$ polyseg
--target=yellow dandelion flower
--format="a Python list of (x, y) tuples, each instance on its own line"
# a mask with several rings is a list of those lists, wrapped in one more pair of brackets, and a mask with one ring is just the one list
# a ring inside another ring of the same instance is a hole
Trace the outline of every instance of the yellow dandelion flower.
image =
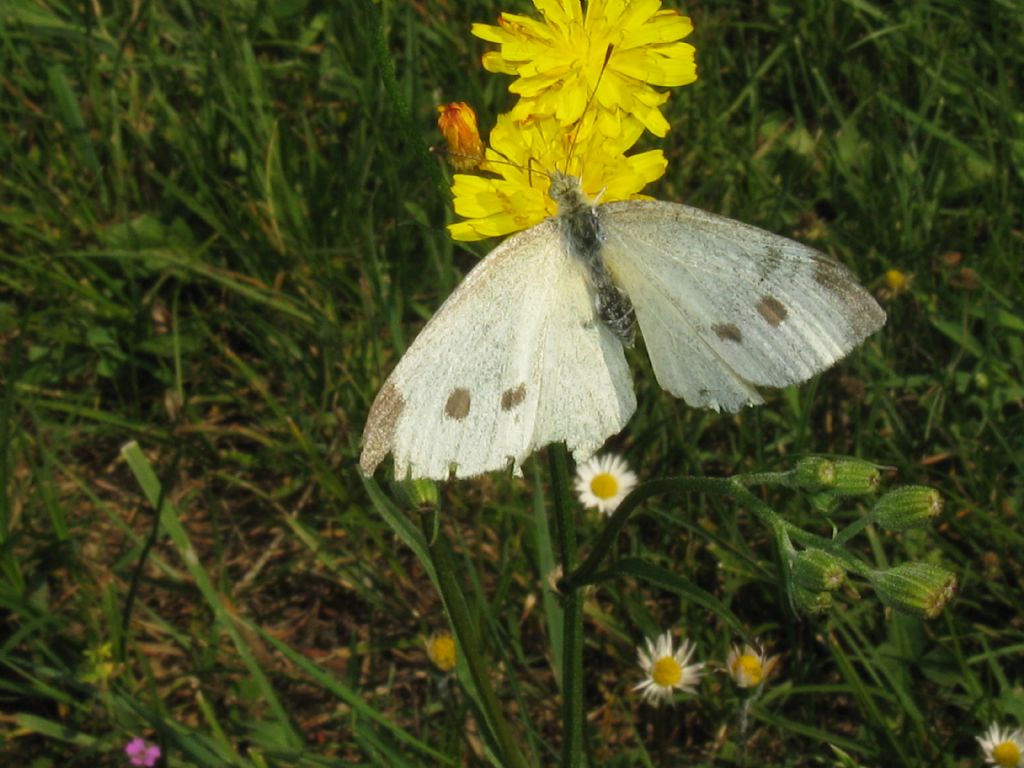
[(453, 239), (466, 241), (504, 235), (525, 229), (557, 213), (557, 204), (548, 194), (551, 173), (557, 171), (579, 177), (584, 194), (605, 202), (641, 198), (640, 189), (664, 174), (668, 163), (660, 149), (627, 156), (623, 153), (639, 138), (640, 130), (630, 130), (613, 139), (602, 136), (590, 121), (566, 130), (553, 118), (538, 119), (518, 125), (509, 114), (499, 116), (480, 170), (492, 172), (494, 176), (455, 174), (452, 187), (455, 213), (467, 220), (448, 226)]
[(465, 172), (477, 169), (484, 159), (484, 146), (478, 130), (476, 113), (466, 102), (454, 102), (438, 107), (438, 126), (448, 145), (448, 159), (457, 171)]
[(668, 95), (653, 88), (687, 85), (697, 79), (694, 46), (680, 41), (693, 31), (692, 21), (674, 10), (661, 9), (660, 0), (590, 0), (585, 15), (578, 0), (533, 0), (544, 20), (508, 13), (501, 14), (497, 25), (473, 24), (472, 34), (501, 46), (483, 57), (483, 65), (488, 71), (519, 76), (509, 90), (521, 97), (511, 115), (519, 122), (537, 116), (554, 116), (564, 127), (579, 121), (591, 99), (605, 113), (625, 115), (600, 124), (604, 131), (635, 121), (657, 136), (664, 136), (670, 127), (659, 109)]

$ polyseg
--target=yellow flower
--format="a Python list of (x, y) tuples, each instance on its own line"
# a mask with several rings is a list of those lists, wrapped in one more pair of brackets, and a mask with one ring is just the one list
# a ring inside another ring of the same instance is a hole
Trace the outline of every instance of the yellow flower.
[(897, 269), (890, 269), (885, 272), (884, 277), (885, 284), (892, 292), (897, 293), (901, 292), (906, 289), (909, 284), (910, 278), (903, 272)]
[(772, 672), (778, 663), (779, 657), (775, 656), (768, 658), (760, 648), (756, 648), (748, 644), (742, 650), (737, 646), (733, 646), (727, 658), (727, 668), (730, 675), (738, 687), (747, 688), (760, 686)]
[(695, 47), (680, 41), (693, 31), (691, 20), (673, 10), (661, 10), (659, 0), (591, 0), (584, 15), (579, 0), (533, 0), (544, 20), (508, 13), (499, 15), (499, 25), (473, 24), (472, 34), (501, 46), (483, 57), (483, 66), (489, 71), (519, 76), (509, 89), (521, 97), (511, 115), (518, 122), (537, 116), (553, 116), (565, 127), (579, 121), (591, 100), (614, 119), (599, 124), (607, 136), (617, 123), (637, 122), (657, 136), (664, 136), (670, 127), (659, 109), (668, 95), (653, 88), (686, 85), (696, 80)]
[(599, 196), (602, 202), (640, 198), (639, 191), (647, 184), (664, 174), (667, 162), (660, 149), (629, 156), (623, 154), (639, 137), (641, 129), (628, 129), (614, 139), (601, 135), (590, 120), (566, 130), (553, 118), (544, 118), (517, 125), (509, 114), (500, 115), (490, 138), (490, 145), (480, 169), (497, 175), (488, 177), (456, 173), (452, 187), (455, 213), (467, 220), (449, 225), (451, 236), (457, 240), (475, 240), (507, 234), (525, 229), (557, 213), (557, 205), (548, 195), (551, 172), (558, 171), (579, 177), (584, 194), (592, 198)]
[(457, 655), (456, 644), (451, 634), (447, 632), (438, 632), (431, 636), (426, 643), (427, 654), (432, 663), (442, 672), (450, 672), (456, 666)]
[(484, 146), (479, 133), (475, 111), (466, 102), (453, 102), (439, 107), (438, 126), (448, 145), (448, 157), (453, 167), (458, 171), (465, 172), (477, 169), (484, 159)]
[(909, 290), (915, 277), (898, 269), (890, 269), (885, 272), (882, 277), (882, 286), (878, 292), (880, 298), (886, 300), (891, 300), (901, 295)]

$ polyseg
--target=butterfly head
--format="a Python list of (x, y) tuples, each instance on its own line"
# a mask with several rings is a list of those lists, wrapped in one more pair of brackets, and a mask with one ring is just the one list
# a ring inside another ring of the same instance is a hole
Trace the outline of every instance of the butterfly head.
[(593, 203), (583, 191), (580, 178), (560, 171), (555, 171), (550, 174), (550, 183), (548, 195), (558, 205), (558, 212), (560, 216), (570, 215), (593, 207)]

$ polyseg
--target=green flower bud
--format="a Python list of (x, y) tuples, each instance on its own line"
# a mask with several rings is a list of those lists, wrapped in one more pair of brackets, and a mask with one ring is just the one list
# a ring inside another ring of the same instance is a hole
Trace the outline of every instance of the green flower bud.
[(873, 512), (874, 520), (884, 529), (897, 532), (924, 526), (941, 513), (943, 506), (942, 496), (934, 489), (923, 486), (907, 486), (890, 491), (880, 499)]
[(794, 584), (791, 591), (792, 598), (797, 608), (804, 613), (813, 614), (820, 614), (829, 611), (833, 605), (833, 597), (831, 592), (823, 591), (818, 592), (804, 587), (799, 584)]
[(407, 506), (414, 509), (425, 508), (436, 508), (439, 503), (439, 495), (436, 483), (426, 479), (400, 481), (394, 484), (394, 490), (397, 497)]
[(842, 500), (840, 496), (827, 492), (820, 492), (811, 494), (807, 497), (814, 508), (823, 514), (830, 515), (840, 504)]
[(797, 584), (813, 592), (832, 591), (839, 588), (845, 580), (846, 573), (839, 559), (825, 551), (820, 549), (808, 549), (799, 553), (793, 561), (792, 568), (793, 577)]
[(834, 493), (841, 496), (850, 496), (871, 494), (877, 491), (880, 481), (880, 474), (876, 465), (857, 459), (840, 459), (835, 461), (835, 480), (830, 490)]
[(942, 512), (942, 498), (937, 490), (923, 485), (907, 485), (906, 487), (896, 488), (881, 498), (872, 513), (876, 522), (887, 530), (905, 530), (925, 526)]
[(836, 472), (835, 463), (827, 458), (815, 456), (811, 456), (798, 461), (794, 470), (794, 478), (798, 486), (808, 491), (814, 492), (832, 488), (835, 482)]
[(945, 569), (928, 563), (910, 562), (885, 570), (872, 572), (869, 578), (880, 599), (895, 610), (913, 616), (924, 618), (934, 618), (940, 614), (955, 592), (956, 586), (956, 577)]

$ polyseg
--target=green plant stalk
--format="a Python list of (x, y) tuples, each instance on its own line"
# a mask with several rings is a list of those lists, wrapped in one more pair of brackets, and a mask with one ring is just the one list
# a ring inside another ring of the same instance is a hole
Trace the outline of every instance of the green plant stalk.
[[(163, 507), (166, 492), (169, 484), (160, 481), (158, 498), (153, 504), (154, 514), (150, 531), (140, 551), (136, 566), (133, 570), (122, 610), (121, 630), (117, 647), (117, 659), (124, 659), (127, 640), (131, 624), (131, 618), (138, 589), (142, 579), (148, 556), (158, 539), (160, 532), (160, 516), (159, 512)], [(176, 474), (180, 456), (176, 454), (166, 477), (173, 478)]]
[(732, 479), (695, 477), (679, 477), (648, 482), (639, 486), (624, 499), (602, 528), (583, 563), (576, 569), (563, 571), (566, 575), (560, 587), (567, 593), (595, 581), (594, 577), (616, 539), (630, 517), (643, 501), (653, 496), (664, 494), (692, 492), (701, 492), (723, 495), (731, 494), (743, 488)]
[(833, 540), (807, 532), (778, 515), (771, 507), (752, 493), (746, 486), (763, 483), (788, 485), (788, 473), (752, 473), (728, 478), (713, 478), (688, 476), (652, 481), (639, 486), (627, 496), (604, 525), (584, 562), (572, 571), (565, 571), (566, 575), (559, 587), (567, 593), (596, 581), (595, 576), (620, 532), (642, 502), (653, 496), (697, 492), (721, 496), (730, 496), (749, 507), (772, 532), (783, 551), (791, 548), (790, 539), (803, 545), (821, 548), (841, 559), (848, 570), (863, 576), (870, 572), (870, 568), (840, 547), (870, 522), (869, 515), (838, 534)]
[(429, 552), (436, 571), (438, 586), (446, 607), (454, 632), (478, 693), (480, 704), (492, 729), (494, 739), (501, 753), (502, 764), (515, 768), (529, 768), (509, 725), (503, 714), (486, 669), (483, 650), (463, 592), (456, 576), (453, 556), (447, 538), (439, 531), (435, 532), (430, 515), (426, 514), (421, 517), (421, 524), (428, 543)]
[[(562, 768), (581, 768), (584, 764), (583, 740), (584, 732), (582, 655), (583, 651), (583, 597), (579, 587), (564, 588), (563, 611), (563, 659), (562, 680), (563, 710), (563, 739)], [(575, 571), (577, 560), (577, 544), (572, 496), (570, 492), (567, 452), (565, 445), (560, 443), (551, 447), (548, 452), (552, 478), (557, 540), (563, 575)]]
[(874, 510), (865, 514), (860, 518), (849, 525), (835, 536), (834, 543), (837, 547), (843, 545), (874, 522), (875, 518)]
[(132, 472), (146, 499), (156, 509), (161, 528), (172, 540), (196, 586), (210, 607), (218, 624), (228, 634), (249, 674), (255, 682), (268, 707), (281, 726), (288, 746), (298, 746), (302, 744), (302, 738), (294, 726), (289, 713), (278, 697), (238, 627), (235, 618), (203, 567), (183, 525), (180, 521), (176, 510), (163, 495), (158, 477), (137, 443), (133, 441), (121, 447), (121, 455)]
[(410, 108), (401, 92), (397, 78), (394, 61), (391, 55), (381, 9), (371, 0), (365, 0), (364, 4), (375, 31), (373, 49), (376, 61), (380, 69), (381, 78), (385, 89), (399, 115), (406, 138), (410, 145), (415, 148), (415, 153), (421, 160), (426, 172), (440, 192), (447, 194), (448, 188), (438, 164), (433, 161), (423, 142), (421, 129), (413, 119)]
[[(864, 577), (871, 572), (871, 568), (843, 549), (841, 544), (848, 540), (849, 536), (843, 537), (842, 533), (833, 540), (809, 533), (782, 518), (768, 505), (755, 496), (737, 481), (735, 493), (736, 499), (748, 505), (772, 531), (781, 546), (788, 545), (790, 538), (805, 546), (813, 546), (824, 550), (841, 560), (847, 569)], [(857, 527), (859, 523), (854, 523), (851, 528)]]

